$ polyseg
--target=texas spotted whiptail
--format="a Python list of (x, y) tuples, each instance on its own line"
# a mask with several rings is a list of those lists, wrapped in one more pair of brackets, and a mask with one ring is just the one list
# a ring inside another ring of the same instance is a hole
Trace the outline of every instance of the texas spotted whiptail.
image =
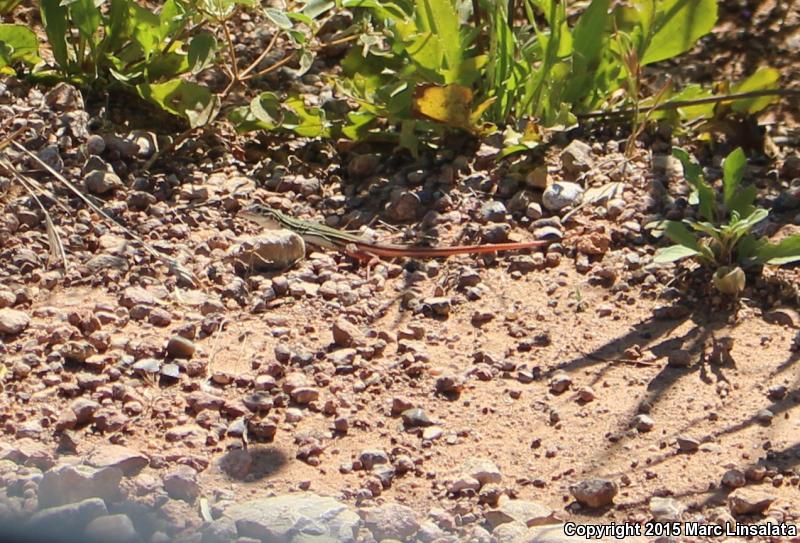
[(262, 204), (253, 204), (240, 211), (239, 215), (268, 228), (283, 228), (293, 231), (299, 235), (308, 243), (331, 250), (336, 250), (358, 259), (372, 261), (375, 257), (394, 258), (403, 257), (420, 258), (445, 257), (466, 254), (483, 254), (543, 247), (551, 242), (545, 241), (502, 243), (467, 246), (433, 247), (421, 247), (391, 244), (374, 243), (360, 236), (325, 226), (318, 223), (296, 219), (277, 210)]

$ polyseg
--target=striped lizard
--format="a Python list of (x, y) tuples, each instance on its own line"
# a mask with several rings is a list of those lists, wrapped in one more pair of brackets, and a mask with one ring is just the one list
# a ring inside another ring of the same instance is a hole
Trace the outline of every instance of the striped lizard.
[(376, 257), (391, 258), (407, 257), (414, 258), (429, 258), (468, 254), (483, 254), (544, 247), (549, 244), (549, 241), (539, 241), (489, 244), (468, 246), (426, 247), (376, 243), (360, 236), (339, 230), (317, 223), (294, 218), (268, 206), (256, 202), (240, 211), (239, 215), (268, 228), (285, 228), (298, 234), (308, 243), (331, 250), (336, 250), (363, 261), (374, 261)]

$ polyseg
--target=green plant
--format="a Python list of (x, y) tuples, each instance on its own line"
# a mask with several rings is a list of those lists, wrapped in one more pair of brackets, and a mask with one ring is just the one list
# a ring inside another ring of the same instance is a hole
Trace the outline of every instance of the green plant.
[(14, 64), (22, 64), (30, 67), (35, 65), (41, 60), (38, 55), (38, 42), (35, 33), (24, 25), (12, 24), (0, 24), (0, 74), (15, 74)]
[(648, 225), (656, 236), (662, 233), (676, 244), (657, 251), (653, 261), (660, 263), (668, 263), (691, 257), (714, 271), (714, 284), (721, 292), (735, 294), (744, 289), (745, 277), (743, 269), (766, 264), (779, 265), (800, 261), (800, 235), (789, 236), (777, 243), (771, 243), (763, 237), (757, 237), (751, 232), (757, 224), (767, 218), (769, 212), (765, 209), (755, 207), (756, 190), (753, 185), (742, 186), (742, 181), (746, 164), (746, 156), (740, 147), (726, 157), (723, 163), (721, 202), (717, 201), (717, 192), (704, 178), (701, 167), (684, 149), (674, 149), (672, 154), (682, 162), (685, 177), (692, 189), (689, 200), (690, 204), (698, 206), (699, 215), (704, 220), (662, 221)]
[[(553, 0), (523, 0), (525, 19), (512, 24), (505, 2), (449, 0), (343, 0), (342, 6), (354, 10), (361, 35), (341, 65), (347, 78), (337, 82), (339, 89), (360, 104), (342, 133), (349, 137), (386, 136), (386, 126), (400, 125), (400, 144), (413, 149), (419, 132), (439, 134), (444, 126), (480, 133), (497, 125), (507, 125), (507, 139), (513, 143), (506, 153), (528, 149), (538, 144), (532, 128), (516, 132), (517, 121), (530, 119), (538, 126), (553, 128), (574, 126), (578, 118), (598, 108), (609, 109), (635, 105), (632, 117), (634, 138), (647, 119), (682, 119), (714, 116), (714, 104), (654, 111), (671, 101), (713, 96), (696, 85), (677, 91), (666, 85), (654, 97), (641, 96), (643, 72), (648, 65), (684, 54), (712, 29), (717, 17), (716, 0), (649, 0), (615, 3), (610, 0), (591, 0), (572, 26), (566, 3)], [(777, 81), (762, 74), (737, 91), (773, 88)], [(765, 107), (773, 97), (748, 102), (751, 107)]]
[(473, 103), (473, 85), (478, 81), (488, 58), (476, 48), (477, 31), (470, 23), (470, 11), (468, 5), (452, 0), (401, 0), (397, 2), (381, 2), (377, 0), (343, 0), (342, 5), (354, 11), (360, 36), (341, 64), (347, 79), (337, 81), (338, 90), (359, 103), (359, 110), (351, 113), (342, 127), (342, 134), (353, 139), (362, 139), (366, 137), (392, 137), (384, 129), (388, 125), (400, 125), (400, 144), (414, 151), (417, 146), (417, 135), (421, 132), (441, 133), (443, 128), (448, 127), (479, 132), (478, 119), (491, 102)]
[[(0, 73), (21, 73), (14, 68), (26, 67), (33, 77), (54, 76), (103, 91), (112, 85), (128, 90), (171, 114), (184, 118), (191, 129), (209, 125), (227, 105), (230, 119), (239, 130), (291, 130), (306, 136), (323, 136), (325, 122), (320, 110), (308, 109), (298, 97), (281, 98), (268, 92), (254, 98), (249, 106), (237, 107), (239, 103), (225, 104), (233, 89), (265, 75), (293, 60), (299, 61), (298, 77), (309, 68), (315, 56), (308, 40), (320, 26), (316, 20), (336, 5), (330, 0), (309, 0), (299, 12), (287, 13), (275, 8), (266, 8), (261, 12), (276, 28), (273, 38), (255, 59), (243, 67), (236, 55), (229, 22), (241, 8), (255, 7), (255, 0), (166, 0), (155, 13), (133, 0), (42, 0), (40, 7), (45, 31), (54, 62), (52, 66), (44, 65), (39, 57), (36, 35), (23, 25), (0, 25)], [(219, 64), (229, 77), (229, 85), (220, 93), (215, 93), (205, 86), (190, 79), (212, 64)], [(265, 68), (259, 65), (273, 49), (280, 34), (285, 36), (293, 48), (283, 59)], [(302, 32), (297, 25), (305, 25), (310, 31)]]

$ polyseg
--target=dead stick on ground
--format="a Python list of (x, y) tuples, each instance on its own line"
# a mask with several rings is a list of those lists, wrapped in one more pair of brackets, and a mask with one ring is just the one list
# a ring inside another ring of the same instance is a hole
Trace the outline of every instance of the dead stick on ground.
[(54, 260), (61, 260), (65, 274), (68, 270), (68, 263), (66, 257), (66, 253), (61, 238), (49, 213), (34, 190), (34, 183), (28, 178), (19, 173), (13, 165), (5, 160), (0, 160), (0, 165), (11, 173), (32, 197), (45, 216), (46, 226), (50, 251), (49, 265)]
[(175, 260), (161, 254), (154, 249), (137, 235), (114, 219), (94, 203), (73, 184), (34, 154), (16, 141), (11, 141), (12, 145), (30, 157), (63, 184), (89, 206), (103, 217), (115, 225), (136, 242), (149, 254), (160, 261), (164, 263), (178, 275), (186, 281), (194, 286), (199, 283), (196, 277), (188, 270)]

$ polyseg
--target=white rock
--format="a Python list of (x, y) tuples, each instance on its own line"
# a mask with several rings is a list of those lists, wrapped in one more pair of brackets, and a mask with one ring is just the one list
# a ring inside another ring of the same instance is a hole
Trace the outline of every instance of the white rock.
[(576, 183), (564, 181), (553, 182), (543, 193), (542, 198), (542, 203), (545, 208), (551, 211), (558, 211), (568, 207), (574, 207), (581, 203), (583, 197), (584, 191), (582, 187)]
[(287, 230), (266, 230), (260, 235), (242, 239), (228, 250), (226, 258), (230, 260), (241, 262), (244, 266), (260, 271), (264, 271), (285, 269), (305, 257), (305, 244), (303, 238), (294, 232)]
[(7, 334), (11, 335), (20, 333), (28, 327), (30, 323), (30, 317), (24, 312), (12, 309), (5, 308), (0, 310), (0, 334)]
[(356, 534), (362, 523), (358, 515), (347, 506), (330, 497), (324, 497), (311, 493), (298, 493), (239, 503), (225, 509), (224, 514), (235, 522), (238, 535), (268, 541), (289, 541), (297, 538), (302, 534), (328, 537), (343, 543), (354, 543)]
[(502, 480), (502, 475), (499, 469), (491, 460), (483, 458), (474, 458), (467, 461), (462, 467), (461, 471), (466, 474), (479, 481), (483, 485), (494, 483), (499, 484)]

